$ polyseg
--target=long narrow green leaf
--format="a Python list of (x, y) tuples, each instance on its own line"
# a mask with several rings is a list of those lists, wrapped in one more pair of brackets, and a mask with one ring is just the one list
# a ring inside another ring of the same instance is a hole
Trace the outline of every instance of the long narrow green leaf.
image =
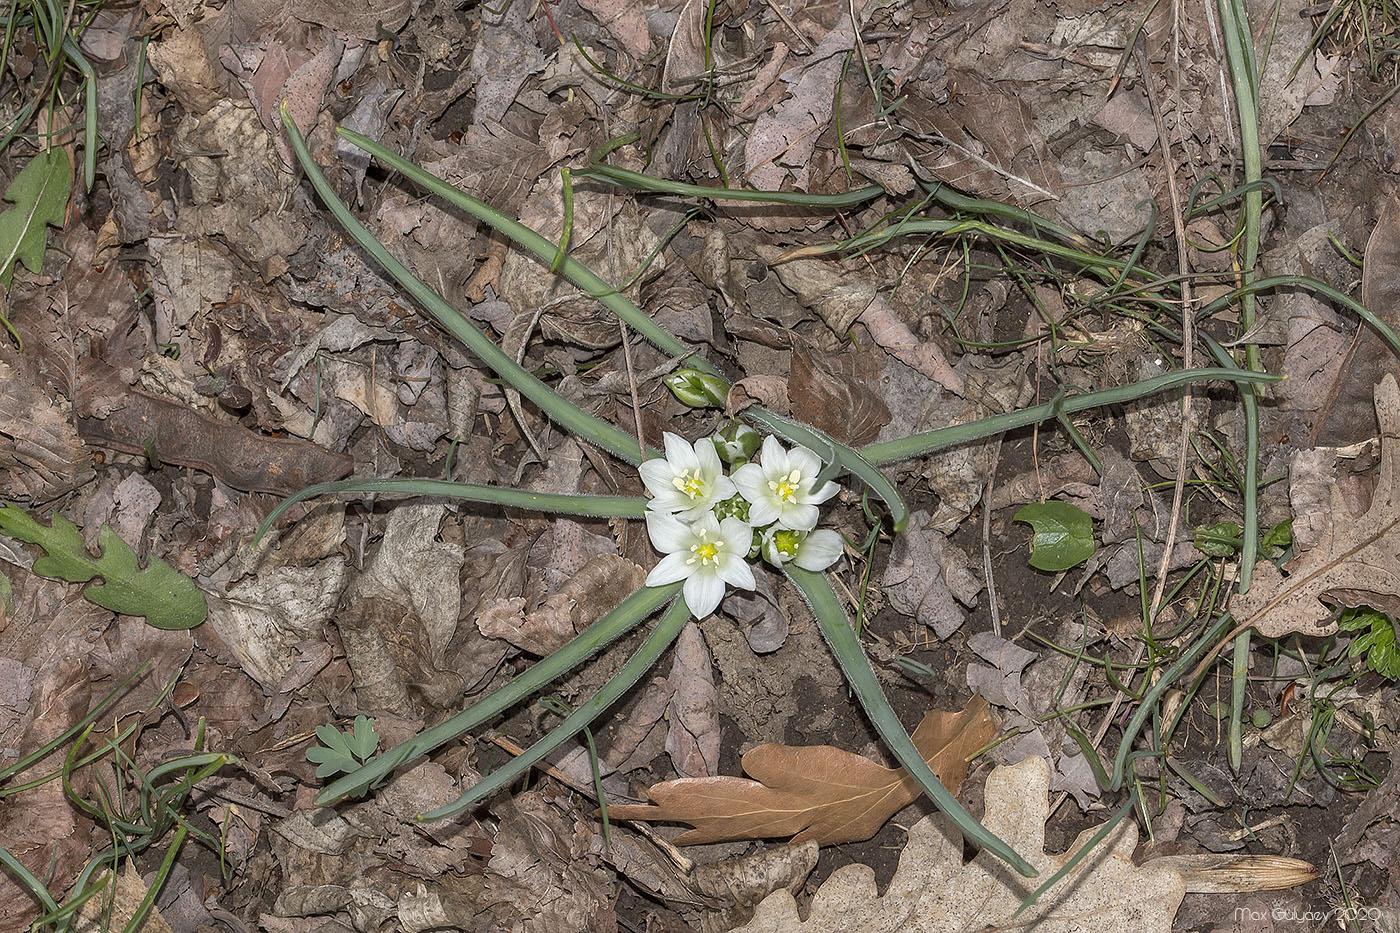
[[(447, 183), (365, 136), (340, 126), (339, 135), (428, 191), (455, 205), (498, 231), (533, 254), (548, 267), (556, 257), (558, 246), (527, 226), (509, 217), (468, 193)], [(586, 294), (608, 307), (639, 334), (670, 355), (678, 357), (694, 354), (694, 350), (664, 330), (631, 301), (577, 260), (566, 256), (558, 268), (559, 273)], [(722, 377), (719, 370), (699, 356), (691, 356), (688, 365)]]
[(574, 171), (577, 176), (599, 179), (617, 185), (645, 192), (670, 194), (719, 200), (745, 201), (829, 209), (838, 209), (854, 207), (878, 197), (885, 192), (879, 185), (872, 185), (837, 194), (815, 194), (796, 192), (710, 187), (671, 181), (602, 163), (596, 163), (586, 168)]
[(684, 600), (677, 599), (662, 615), (656, 626), (625, 664), (594, 696), (579, 706), (550, 732), (521, 754), (483, 778), (466, 793), (451, 803), (420, 815), (424, 821), (449, 816), (475, 804), (499, 789), (509, 784), (565, 741), (575, 736), (615, 702), (655, 665), (663, 652), (671, 645), (691, 616)]
[(908, 509), (895, 486), (859, 451), (837, 442), (823, 432), (761, 408), (750, 408), (743, 413), (745, 417), (767, 428), (774, 434), (794, 443), (802, 444), (820, 455), (825, 452), (833, 453), (839, 468), (863, 481), (890, 509), (895, 532), (903, 531), (908, 517)]
[(1124, 386), (1073, 396), (963, 424), (947, 427), (865, 447), (859, 452), (872, 464), (877, 466), (892, 463), (1056, 418), (1058, 414), (1068, 415), (1089, 409), (1132, 401), (1184, 384), (1213, 380), (1225, 380), (1241, 383), (1277, 382), (1282, 377), (1230, 368), (1201, 368), (1183, 370)]
[(464, 344), (498, 375), (507, 381), (560, 425), (624, 460), (635, 463), (641, 458), (637, 438), (575, 406), (522, 367), (392, 255), (354, 216), (336, 194), (313, 159), (284, 102), (281, 115), (293, 152), (322, 201), (349, 234), (433, 319)]
[(315, 803), (324, 806), (352, 794), (359, 794), (390, 774), (399, 766), (434, 750), (493, 717), (579, 665), (598, 650), (630, 631), (677, 595), (682, 584), (676, 583), (658, 587), (642, 587), (576, 637), (504, 686), (441, 723), (370, 759), (359, 769), (336, 780), (321, 791)]
[(812, 610), (820, 628), (857, 698), (886, 745), (942, 813), (949, 817), (970, 841), (1001, 858), (1023, 875), (1034, 878), (1037, 871), (1007, 844), (976, 821), (943, 785), (917, 749), (883, 693), (872, 667), (828, 579), (824, 574), (806, 571), (789, 564), (784, 569), (802, 593)]
[(509, 488), (441, 480), (414, 478), (392, 479), (352, 479), (309, 486), (282, 500), (258, 527), (253, 540), (254, 546), (282, 514), (299, 502), (323, 495), (347, 492), (441, 497), (544, 512), (603, 518), (645, 518), (648, 500), (643, 497), (538, 493)]

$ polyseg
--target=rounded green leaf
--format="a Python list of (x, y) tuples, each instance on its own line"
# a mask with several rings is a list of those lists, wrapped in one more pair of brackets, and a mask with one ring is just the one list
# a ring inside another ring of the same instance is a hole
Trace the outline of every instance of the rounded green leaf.
[(1053, 500), (1025, 505), (1014, 516), (1014, 520), (1028, 522), (1033, 527), (1032, 550), (1029, 562), (1031, 566), (1044, 571), (1055, 572), (1066, 570), (1088, 559), (1095, 551), (1091, 519), (1084, 511), (1068, 503)]

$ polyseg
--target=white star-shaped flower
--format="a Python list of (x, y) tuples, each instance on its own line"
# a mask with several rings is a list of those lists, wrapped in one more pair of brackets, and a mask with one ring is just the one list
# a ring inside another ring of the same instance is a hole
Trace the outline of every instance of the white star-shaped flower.
[(745, 560), (752, 541), (752, 529), (747, 523), (732, 517), (719, 521), (709, 512), (688, 525), (671, 515), (653, 511), (646, 518), (650, 539), (654, 547), (666, 555), (648, 575), (645, 585), (658, 586), (684, 580), (683, 597), (693, 616), (698, 619), (708, 616), (720, 603), (727, 584), (746, 589), (755, 589), (753, 572)]
[(761, 549), (764, 558), (773, 565), (781, 567), (789, 562), (802, 569), (814, 572), (824, 571), (836, 562), (843, 553), (843, 543), (840, 534), (826, 529), (804, 532), (774, 527), (764, 533)]
[(818, 516), (817, 505), (836, 495), (840, 488), (830, 480), (818, 489), (814, 489), (821, 467), (821, 462), (814, 452), (800, 445), (788, 452), (774, 437), (770, 436), (763, 441), (761, 464), (748, 463), (734, 472), (732, 479), (739, 491), (751, 504), (749, 521), (757, 528), (776, 522), (783, 528), (807, 532), (815, 527)]
[(654, 458), (643, 462), (639, 468), (642, 480), (653, 496), (647, 508), (664, 513), (674, 513), (682, 522), (697, 519), (710, 510), (714, 503), (733, 496), (736, 490), (733, 480), (723, 475), (722, 465), (711, 438), (702, 438), (693, 446), (678, 435), (667, 432), (664, 436), (665, 458)]

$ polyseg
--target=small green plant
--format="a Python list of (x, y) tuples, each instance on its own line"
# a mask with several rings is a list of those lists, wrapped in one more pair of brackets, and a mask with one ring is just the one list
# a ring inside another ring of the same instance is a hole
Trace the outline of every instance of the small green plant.
[[(878, 734), (931, 800), (973, 842), (1028, 876), (1035, 872), (1012, 848), (973, 819), (932, 773), (891, 706), (824, 569), (841, 556), (832, 534), (813, 529), (818, 505), (835, 493), (834, 480), (851, 475), (887, 508), (894, 533), (902, 532), (909, 513), (900, 493), (878, 467), (1015, 429), (1105, 405), (1127, 402), (1180, 385), (1217, 377), (1247, 384), (1276, 378), (1230, 366), (1173, 372), (1131, 385), (1080, 394), (1063, 393), (1045, 404), (853, 450), (819, 430), (754, 405), (741, 413), (750, 429), (767, 433), (759, 464), (732, 462), (733, 476), (725, 476), (711, 456), (725, 450), (751, 457), (756, 437), (736, 432), (691, 443), (669, 435), (665, 457), (626, 432), (576, 407), (522, 367), (390, 253), (353, 215), (322, 174), (283, 105), (283, 122), (296, 157), (317, 194), (347, 232), (430, 316), (556, 423), (628, 463), (638, 465), (652, 498), (535, 493), (499, 487), (429, 480), (353, 480), (308, 487), (277, 506), (258, 530), (259, 538), (292, 504), (317, 495), (352, 491), (441, 496), (576, 515), (647, 519), (653, 543), (667, 555), (641, 587), (579, 635), (504, 686), (454, 716), (371, 758), (326, 786), (316, 800), (323, 805), (363, 792), (402, 766), (475, 728), (550, 683), (660, 610), (660, 618), (619, 672), (533, 746), (484, 778), (457, 800), (421, 816), (428, 820), (456, 813), (510, 783), (568, 738), (578, 734), (653, 667), (692, 616), (707, 614), (722, 600), (726, 585), (749, 586), (752, 573), (745, 559), (762, 554), (801, 591), (843, 673)], [(685, 359), (690, 372), (669, 383), (678, 396), (693, 406), (718, 407), (732, 386), (721, 370), (658, 325), (629, 299), (548, 239), (358, 133), (341, 128), (340, 135), (409, 180), (484, 222), (615, 313), (628, 327), (674, 358)], [(758, 200), (830, 208), (863, 202), (881, 193), (876, 187), (836, 196), (705, 188), (595, 166), (575, 172), (633, 187), (693, 197)], [(978, 228), (1056, 249), (1063, 248), (995, 225)], [(1116, 273), (1120, 268), (1099, 257), (1088, 260)]]
[(361, 715), (355, 717), (350, 732), (344, 732), (329, 723), (318, 726), (315, 731), (322, 744), (310, 747), (306, 753), (307, 760), (317, 764), (316, 777), (323, 778), (340, 773), (351, 773), (363, 766), (364, 762), (371, 758), (378, 747), (379, 737), (372, 718)]
[[(1, 844), (0, 864), (40, 905), (41, 915), (29, 929), (68, 933), (85, 904), (101, 896), (100, 928), (110, 925), (115, 887), (108, 883), (124, 861), (150, 851), (161, 852), (161, 859), (145, 895), (126, 924), (128, 930), (141, 929), (173, 867), (184, 842), (191, 839), (217, 853), (226, 880), (232, 872), (222, 839), (191, 824), (187, 809), (197, 784), (238, 760), (231, 755), (203, 750), (205, 725), (201, 718), (195, 731), (192, 751), (145, 770), (123, 750), (124, 744), (137, 738), (147, 719), (137, 716), (136, 723), (105, 739), (93, 740), (94, 722), (116, 703), (129, 685), (147, 669), (143, 667), (107, 695), (87, 716), (51, 741), (0, 770), (0, 802), (13, 808), (16, 795), (57, 780), (74, 809), (99, 825), (112, 844), (93, 856), (79, 873), (61, 904), (45, 883)], [(8, 782), (66, 745), (71, 745), (59, 769), (16, 785)], [(81, 769), (92, 769), (95, 773), (86, 786), (95, 790), (92, 799), (78, 792), (72, 778)], [(171, 682), (146, 712), (165, 702)], [(98, 766), (103, 764), (113, 781), (106, 780)]]
[(1396, 622), (1390, 616), (1366, 607), (1345, 610), (1338, 619), (1339, 631), (1356, 633), (1347, 653), (1352, 658), (1364, 656), (1369, 669), (1393, 681), (1400, 681), (1400, 646), (1397, 642)]
[(145, 617), (152, 626), (164, 629), (189, 629), (203, 622), (208, 612), (205, 596), (192, 581), (159, 558), (152, 558), (145, 568), (139, 568), (135, 552), (105, 523), (99, 532), (100, 556), (91, 556), (75, 524), (56, 514), (50, 526), (45, 526), (17, 507), (0, 502), (0, 533), (42, 547), (47, 554), (34, 562), (33, 573), (70, 582), (84, 583), (100, 577), (103, 582), (90, 585), (82, 591), (86, 599), (102, 607), (125, 614)]
[(1014, 520), (1029, 523), (1033, 530), (1029, 563), (1034, 568), (1049, 572), (1065, 571), (1087, 560), (1096, 550), (1090, 516), (1072, 504), (1056, 500), (1025, 505), (1016, 512)]

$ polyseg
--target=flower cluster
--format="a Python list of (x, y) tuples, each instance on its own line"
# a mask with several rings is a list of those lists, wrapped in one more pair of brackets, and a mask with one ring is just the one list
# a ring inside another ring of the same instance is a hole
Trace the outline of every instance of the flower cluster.
[[(760, 554), (777, 568), (789, 563), (806, 570), (821, 571), (832, 565), (842, 554), (842, 539), (835, 531), (815, 530), (819, 505), (837, 494), (839, 487), (829, 480), (817, 486), (822, 463), (810, 449), (799, 446), (789, 450), (771, 435), (763, 441), (759, 463), (747, 462), (757, 448), (758, 434), (746, 426), (736, 426), (725, 433), (691, 444), (671, 432), (664, 435), (665, 457), (642, 462), (640, 476), (652, 496), (646, 517), (651, 544), (666, 555), (646, 578), (646, 585), (657, 586), (684, 580), (683, 595), (692, 614), (700, 619), (715, 611), (727, 585), (752, 590), (756, 584), (747, 560)], [(722, 459), (738, 467), (727, 477)]]

